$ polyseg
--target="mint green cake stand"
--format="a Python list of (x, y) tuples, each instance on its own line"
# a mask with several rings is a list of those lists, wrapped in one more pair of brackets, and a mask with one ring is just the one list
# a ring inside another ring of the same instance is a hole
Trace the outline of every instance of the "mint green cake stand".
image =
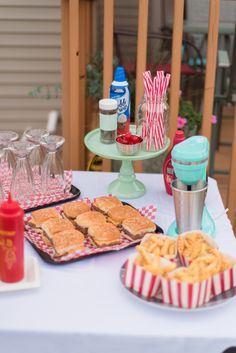
[[(86, 146), (91, 152), (104, 158), (115, 160), (121, 160), (122, 163), (118, 177), (116, 180), (112, 181), (108, 187), (108, 192), (120, 198), (129, 199), (139, 198), (145, 194), (146, 190), (145, 185), (136, 178), (133, 167), (133, 161), (150, 159), (158, 156), (162, 154), (167, 150), (170, 143), (169, 139), (167, 139), (167, 142), (164, 148), (156, 152), (150, 152), (140, 151), (137, 155), (129, 156), (121, 155), (119, 151), (117, 150), (116, 143), (110, 144), (104, 144), (100, 142), (100, 129), (95, 129), (90, 132), (85, 136), (84, 141)], [(132, 132), (133, 127), (131, 127)]]

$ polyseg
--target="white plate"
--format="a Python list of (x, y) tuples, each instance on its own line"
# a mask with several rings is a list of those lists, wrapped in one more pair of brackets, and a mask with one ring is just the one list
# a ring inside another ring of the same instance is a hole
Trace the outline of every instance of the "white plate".
[(18, 282), (14, 283), (7, 283), (0, 281), (0, 292), (5, 292), (23, 290), (27, 289), (36, 288), (40, 286), (40, 274), (39, 269), (38, 262), (36, 258), (32, 256), (30, 256), (25, 258), (25, 274), (24, 279)]
[(120, 278), (123, 285), (126, 290), (133, 295), (133, 297), (138, 299), (141, 302), (156, 308), (167, 310), (179, 312), (198, 312), (208, 310), (215, 309), (228, 303), (234, 299), (236, 298), (236, 287), (233, 288), (225, 292), (214, 297), (208, 302), (201, 306), (192, 309), (182, 308), (177, 307), (170, 304), (163, 303), (161, 298), (155, 297), (156, 298), (147, 299), (145, 298), (141, 295), (133, 290), (124, 286), (124, 280), (125, 264), (122, 265), (120, 272)]

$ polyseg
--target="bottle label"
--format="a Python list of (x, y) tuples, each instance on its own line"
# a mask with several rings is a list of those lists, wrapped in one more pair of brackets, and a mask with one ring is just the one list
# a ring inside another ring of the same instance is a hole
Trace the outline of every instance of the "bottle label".
[(129, 131), (130, 117), (130, 95), (129, 88), (127, 87), (121, 87), (111, 86), (110, 91), (110, 98), (117, 100), (118, 107), (117, 114), (117, 118), (118, 122), (117, 131), (118, 135), (121, 134), (125, 133)]
[(15, 236), (16, 232), (17, 231), (11, 230), (13, 231), (0, 230), (0, 236)]
[(12, 239), (5, 238), (1, 238), (0, 241), (0, 247), (2, 259), (3, 263), (4, 262), (7, 269), (10, 270), (12, 269), (13, 265), (15, 265), (17, 260), (16, 253), (16, 248), (14, 244)]
[(117, 115), (116, 113), (111, 115), (106, 115), (101, 113), (99, 114), (100, 124), (100, 129), (104, 131), (113, 131), (117, 130)]
[(172, 182), (172, 181), (176, 179), (176, 176), (175, 175), (173, 166), (171, 160), (170, 160), (167, 165), (166, 171), (167, 171), (166, 179), (168, 184), (170, 184), (170, 187)]

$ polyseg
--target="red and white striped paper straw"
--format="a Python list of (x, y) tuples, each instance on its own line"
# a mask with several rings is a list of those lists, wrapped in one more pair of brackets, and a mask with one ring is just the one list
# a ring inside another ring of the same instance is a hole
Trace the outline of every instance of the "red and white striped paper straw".
[(156, 76), (152, 82), (152, 80), (150, 71), (145, 71), (143, 75), (144, 84), (146, 97), (146, 114), (144, 118), (142, 129), (142, 137), (147, 139), (147, 144), (146, 146), (147, 150), (150, 150), (153, 143), (154, 150), (158, 150), (163, 148), (164, 142), (165, 128), (164, 130), (163, 100), (167, 90), (170, 79), (170, 74), (164, 75), (164, 71), (157, 71)]

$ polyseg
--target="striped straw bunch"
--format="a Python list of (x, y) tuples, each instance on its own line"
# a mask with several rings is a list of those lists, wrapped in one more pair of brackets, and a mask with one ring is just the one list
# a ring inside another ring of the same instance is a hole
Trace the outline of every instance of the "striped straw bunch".
[(169, 74), (164, 75), (164, 71), (157, 71), (156, 75), (152, 81), (151, 71), (145, 71), (143, 75), (146, 103), (146, 109), (143, 123), (142, 124), (142, 137), (146, 142), (146, 150), (148, 151), (152, 150), (157, 151), (163, 148), (164, 146), (165, 129), (164, 122), (164, 102), (171, 75)]

